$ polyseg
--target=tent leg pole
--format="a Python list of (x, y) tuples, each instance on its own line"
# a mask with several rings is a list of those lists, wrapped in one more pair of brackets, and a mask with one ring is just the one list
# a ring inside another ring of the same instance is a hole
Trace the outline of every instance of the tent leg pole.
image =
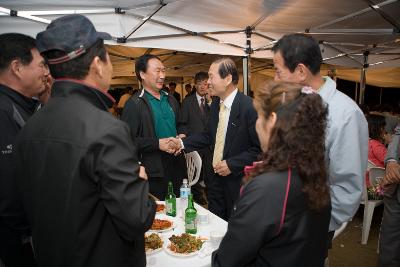
[(360, 105), (364, 104), (365, 85), (366, 79), (366, 70), (367, 69), (363, 68), (362, 67), (361, 72), (360, 86), (359, 103)]
[(249, 58), (247, 57), (243, 57), (243, 87), (244, 93), (245, 95), (249, 95), (249, 72), (248, 68), (249, 68), (248, 64), (249, 62)]
[(383, 104), (382, 103), (382, 102), (383, 88), (380, 88), (380, 92), (379, 105)]
[(361, 69), (360, 88), (359, 103), (360, 105), (364, 104), (365, 93), (366, 79), (366, 71), (369, 66), (368, 61), (369, 51), (367, 50), (363, 52), (364, 59), (364, 63), (362, 69)]
[(358, 96), (358, 84), (356, 81), (355, 86), (355, 92), (354, 101), (357, 102)]

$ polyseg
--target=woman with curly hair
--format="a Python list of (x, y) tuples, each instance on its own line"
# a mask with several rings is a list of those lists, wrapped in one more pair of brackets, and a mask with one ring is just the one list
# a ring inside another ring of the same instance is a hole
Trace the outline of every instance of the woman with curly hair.
[(325, 130), (327, 123), (327, 109), (320, 96), (310, 88), (304, 88), (296, 84), (270, 82), (258, 89), (255, 95), (254, 105), (258, 113), (256, 128), (263, 152), (261, 161), (256, 163), (245, 180), (245, 184), (228, 225), (228, 230), (220, 245), (219, 249), (213, 253), (212, 265), (233, 267), (246, 266), (308, 266), (306, 267), (323, 266), (326, 250), (331, 209), (325, 162)]

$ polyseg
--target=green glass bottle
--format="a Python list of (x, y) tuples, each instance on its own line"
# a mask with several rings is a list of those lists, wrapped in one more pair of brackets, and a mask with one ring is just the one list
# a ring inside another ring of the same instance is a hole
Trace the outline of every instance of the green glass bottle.
[(193, 200), (193, 196), (191, 193), (188, 197), (188, 205), (185, 211), (185, 232), (189, 234), (196, 234), (197, 232), (197, 223), (196, 219), (197, 215), (197, 211), (194, 207)]
[(166, 213), (168, 216), (172, 216), (175, 217), (176, 215), (176, 197), (173, 191), (173, 187), (172, 182), (168, 182), (168, 193), (165, 200), (166, 208)]

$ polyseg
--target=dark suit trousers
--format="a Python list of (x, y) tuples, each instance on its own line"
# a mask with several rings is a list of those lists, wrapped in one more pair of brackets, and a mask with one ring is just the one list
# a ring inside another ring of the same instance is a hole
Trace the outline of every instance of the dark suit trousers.
[(227, 221), (230, 217), (232, 213), (234, 205), (239, 196), (240, 186), (240, 179), (236, 181), (230, 176), (226, 177), (221, 176), (217, 174), (215, 174), (209, 182), (208, 194), (209, 210), (221, 218)]
[(162, 153), (162, 162), (164, 173), (164, 177), (149, 177), (148, 180), (150, 188), (150, 193), (156, 197), (161, 200), (165, 200), (166, 194), (167, 196), (168, 182), (171, 181), (174, 189), (174, 194), (179, 198), (179, 191), (182, 184), (184, 178), (187, 177), (186, 164), (185, 158), (182, 154), (176, 157), (163, 152), (159, 152)]
[(384, 211), (382, 224), (381, 229), (379, 251), (379, 267), (400, 267), (400, 186), (397, 186), (397, 189), (392, 195), (384, 197)]
[(10, 229), (0, 221), (0, 258), (7, 267), (32, 267), (36, 266), (31, 245), (30, 243), (22, 244), (21, 237)]

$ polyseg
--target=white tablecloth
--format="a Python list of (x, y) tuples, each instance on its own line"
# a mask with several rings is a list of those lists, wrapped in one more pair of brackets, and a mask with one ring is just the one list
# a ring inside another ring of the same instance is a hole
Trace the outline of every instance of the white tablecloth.
[[(147, 255), (147, 266), (154, 267), (167, 267), (171, 266), (176, 267), (182, 266), (195, 267), (202, 267), (211, 266), (211, 255), (204, 256), (203, 252), (191, 257), (178, 257), (168, 254), (164, 249), (151, 255)], [(209, 216), (209, 224), (198, 224), (197, 231), (196, 235), (209, 238), (211, 231), (216, 231), (224, 233), (227, 231), (227, 222), (212, 213), (195, 203), (195, 207), (198, 213), (201, 212), (207, 212)], [(169, 217), (167, 218), (173, 220), (176, 226), (173, 230), (165, 232), (159, 234), (163, 237), (165, 245), (168, 241), (168, 238), (174, 234), (179, 235), (185, 232), (184, 222), (181, 216), (180, 207), (180, 201), (181, 200), (177, 199), (177, 206), (178, 213), (176, 217)], [(160, 215), (160, 217), (164, 217), (167, 215)], [(208, 244), (204, 244), (204, 245), (211, 246)]]

